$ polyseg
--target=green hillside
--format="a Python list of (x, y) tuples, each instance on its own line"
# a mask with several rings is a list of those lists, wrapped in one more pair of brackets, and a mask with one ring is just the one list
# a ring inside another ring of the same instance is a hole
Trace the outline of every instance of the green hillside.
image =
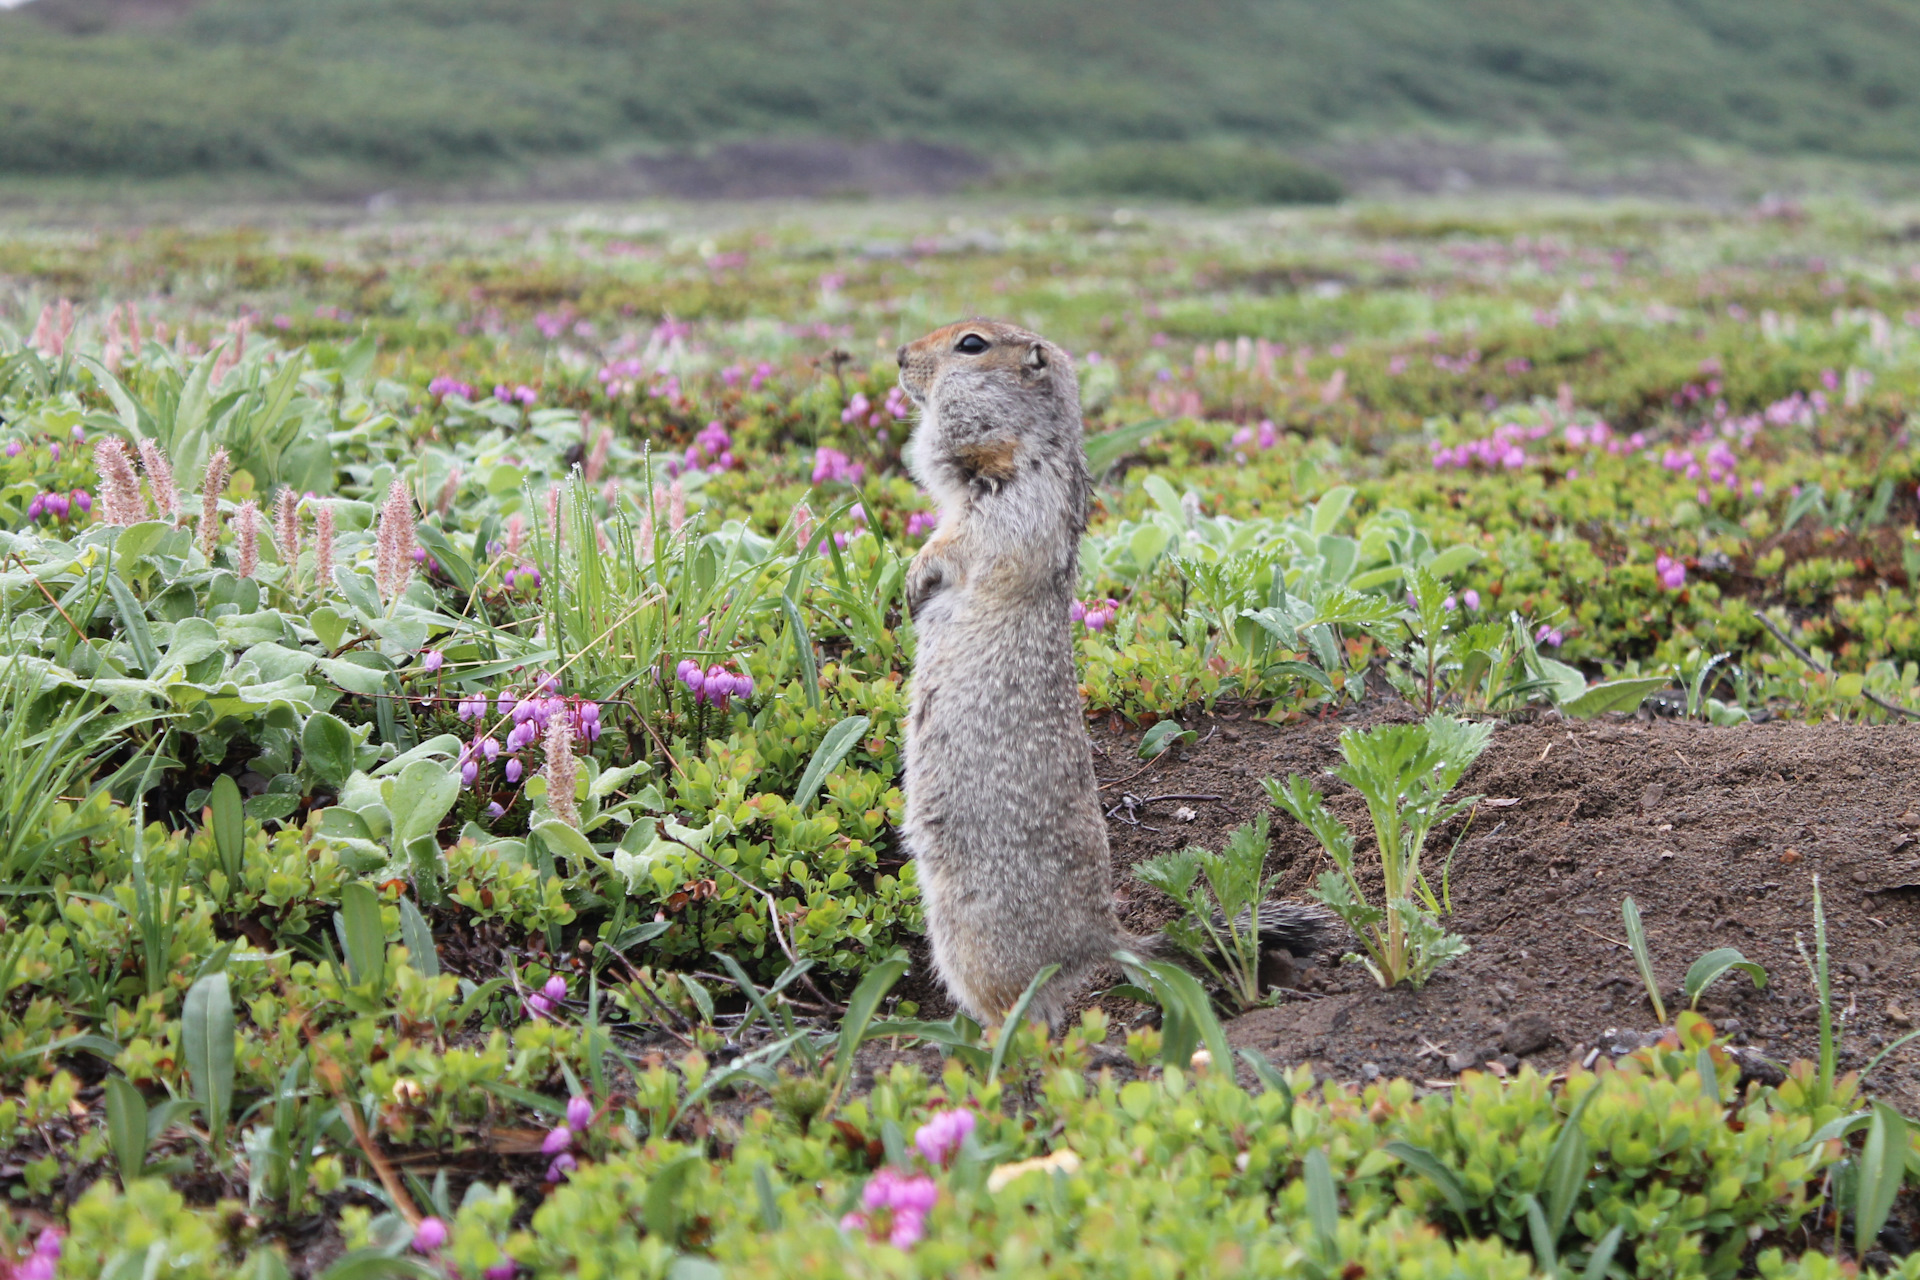
[[(1920, 7), (1888, 0), (1211, 0), (952, 0), (938, 6), (881, 0), (216, 0), (162, 21), (160, 0), (45, 0), (0, 15), (0, 173), (155, 175), (238, 170), (446, 175), (509, 162), (631, 145), (675, 146), (774, 134), (926, 138), (1022, 158), (1117, 139), (1237, 138), (1284, 146), (1437, 127), (1472, 134), (1544, 133), (1611, 155), (1702, 139), (1758, 152), (1902, 162), (1920, 159)], [(141, 23), (115, 23), (116, 4), (135, 3)]]

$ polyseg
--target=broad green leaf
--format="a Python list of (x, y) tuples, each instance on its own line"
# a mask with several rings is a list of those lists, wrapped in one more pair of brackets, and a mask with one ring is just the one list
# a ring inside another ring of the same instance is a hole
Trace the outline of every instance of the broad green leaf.
[(828, 730), (809, 762), (796, 789), (793, 804), (796, 810), (803, 811), (811, 804), (829, 774), (841, 763), (870, 725), (869, 717), (862, 715), (855, 715), (843, 719)]
[(1587, 683), (1584, 674), (1574, 666), (1541, 656), (1535, 658), (1535, 666), (1540, 678), (1546, 682), (1548, 696), (1554, 704), (1565, 707), (1579, 699), (1586, 693)]
[(423, 915), (411, 899), (403, 895), (399, 900), (399, 906), (402, 940), (408, 951), (408, 965), (426, 977), (431, 978), (440, 976), (441, 968), (431, 928)]
[(138, 1088), (122, 1075), (108, 1075), (105, 1084), (110, 1142), (120, 1170), (123, 1185), (141, 1176), (145, 1167), (148, 1144), (148, 1106)]
[(1731, 969), (1738, 969), (1749, 975), (1756, 989), (1764, 989), (1767, 984), (1767, 977), (1762, 966), (1747, 960), (1737, 948), (1726, 947), (1712, 950), (1702, 955), (1689, 969), (1683, 981), (1683, 990), (1689, 1000), (1689, 1007), (1697, 1006), (1700, 996), (1720, 977)]
[(123, 634), (132, 650), (140, 671), (152, 675), (159, 668), (159, 657), (144, 607), (133, 594), (130, 588), (116, 575), (107, 575), (107, 584), (120, 620)]
[(1090, 473), (1097, 481), (1122, 458), (1135, 449), (1156, 431), (1169, 424), (1170, 419), (1158, 418), (1135, 423), (1091, 436), (1084, 441)]
[(340, 719), (326, 712), (316, 712), (308, 717), (302, 730), (301, 747), (304, 764), (325, 784), (336, 789), (343, 785), (353, 772), (355, 759), (355, 743), (352, 730)]
[(567, 855), (586, 862), (600, 861), (602, 856), (595, 851), (591, 843), (576, 829), (556, 819), (546, 819), (535, 825), (533, 829), (548, 845), (554, 852)]
[(1471, 566), (1483, 557), (1483, 553), (1477, 548), (1464, 544), (1457, 544), (1437, 554), (1424, 566), (1427, 572), (1437, 579), (1445, 579)]
[(383, 796), (394, 823), (394, 838), (396, 845), (405, 845), (417, 836), (432, 835), (458, 798), (460, 787), (459, 774), (447, 766), (431, 760), (421, 759), (408, 764), (397, 777), (383, 784)]
[(209, 805), (216, 850), (222, 866), (234, 888), (239, 887), (244, 861), (244, 807), (236, 779), (223, 773), (215, 781), (209, 793)]
[(852, 1074), (856, 1050), (866, 1037), (869, 1027), (883, 997), (907, 971), (910, 964), (903, 953), (896, 953), (867, 971), (850, 998), (841, 1022), (832, 1072), (833, 1091), (836, 1097)]
[(355, 984), (371, 984), (377, 992), (385, 989), (385, 931), (378, 895), (366, 884), (356, 881), (343, 885), (338, 916), (339, 930), (350, 973)]
[(1668, 686), (1671, 682), (1667, 677), (1636, 677), (1600, 683), (1593, 686), (1580, 696), (1561, 705), (1561, 711), (1576, 718), (1592, 718), (1610, 711), (1634, 711), (1650, 694)]
[(1874, 1246), (1888, 1218), (1905, 1176), (1909, 1143), (1907, 1122), (1895, 1109), (1876, 1099), (1871, 1103), (1873, 1114), (1860, 1160), (1857, 1183), (1855, 1247), (1856, 1254), (1863, 1255)]
[(1329, 490), (1313, 505), (1309, 529), (1316, 537), (1332, 533), (1346, 514), (1357, 492), (1353, 487), (1342, 485)]
[(1650, 953), (1642, 925), (1640, 912), (1632, 897), (1628, 896), (1622, 902), (1622, 917), (1631, 952), (1645, 988), (1651, 1000), (1657, 1020), (1662, 1026), (1666, 1024), (1666, 1015), (1658, 981), (1653, 971)]
[(1402, 1141), (1392, 1141), (1385, 1144), (1384, 1149), (1430, 1180), (1454, 1213), (1464, 1223), (1468, 1210), (1465, 1188), (1456, 1173), (1439, 1160), (1430, 1150)]
[(200, 977), (187, 992), (182, 1018), (182, 1042), (195, 1097), (218, 1149), (223, 1138), (231, 1109), (235, 1069), (235, 1021), (228, 977), (224, 971)]
[(1308, 1216), (1322, 1261), (1330, 1265), (1337, 1259), (1339, 1219), (1338, 1193), (1332, 1178), (1329, 1161), (1324, 1148), (1316, 1147), (1307, 1152), (1303, 1160), (1303, 1172), (1306, 1185)]

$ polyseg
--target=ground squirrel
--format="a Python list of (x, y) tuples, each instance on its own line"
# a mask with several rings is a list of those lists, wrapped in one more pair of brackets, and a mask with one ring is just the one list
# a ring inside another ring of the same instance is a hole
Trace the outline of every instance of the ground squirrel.
[[(899, 349), (900, 384), (921, 412), (910, 442), (909, 469), (939, 504), (939, 523), (907, 573), (907, 602), (918, 636), (906, 738), (906, 841), (916, 865), (936, 970), (959, 1006), (980, 1022), (998, 1022), (1040, 969), (1058, 962), (1061, 971), (1037, 996), (1032, 1012), (1056, 1027), (1087, 976), (1122, 948), (1149, 955), (1167, 951), (1159, 936), (1137, 937), (1121, 929), (1111, 895), (1109, 846), (1075, 672), (1069, 616), (1092, 485), (1084, 449), (1077, 380), (1069, 356), (1036, 334), (1003, 323), (976, 320), (948, 326)], [(1311, 955), (1327, 931), (1328, 916), (1317, 908), (1275, 902), (1261, 912), (1263, 946)]]

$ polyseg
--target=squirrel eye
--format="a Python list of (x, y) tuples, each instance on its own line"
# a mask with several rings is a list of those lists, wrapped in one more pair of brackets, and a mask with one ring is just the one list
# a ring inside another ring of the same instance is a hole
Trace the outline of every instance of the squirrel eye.
[(969, 333), (962, 337), (956, 345), (956, 350), (966, 354), (978, 354), (985, 351), (989, 348), (988, 342), (977, 334)]

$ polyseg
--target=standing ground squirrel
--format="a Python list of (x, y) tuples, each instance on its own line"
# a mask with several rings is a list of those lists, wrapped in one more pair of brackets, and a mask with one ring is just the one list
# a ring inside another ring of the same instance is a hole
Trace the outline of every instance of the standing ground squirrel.
[[(1169, 952), (1161, 936), (1138, 937), (1121, 929), (1111, 895), (1109, 845), (1075, 673), (1069, 616), (1092, 485), (1085, 455), (1077, 380), (1068, 355), (1038, 335), (1000, 322), (973, 320), (940, 329), (899, 349), (900, 384), (922, 412), (910, 442), (910, 470), (939, 504), (939, 524), (907, 572), (907, 601), (918, 637), (906, 738), (906, 840), (916, 865), (936, 970), (960, 1007), (981, 1022), (998, 1022), (1042, 967), (1057, 963), (1062, 970), (1036, 997), (1032, 1013), (1056, 1026), (1088, 975), (1122, 948), (1148, 956)], [(1261, 910), (1262, 945), (1309, 956), (1328, 932), (1328, 916), (1315, 907), (1276, 902)]]

